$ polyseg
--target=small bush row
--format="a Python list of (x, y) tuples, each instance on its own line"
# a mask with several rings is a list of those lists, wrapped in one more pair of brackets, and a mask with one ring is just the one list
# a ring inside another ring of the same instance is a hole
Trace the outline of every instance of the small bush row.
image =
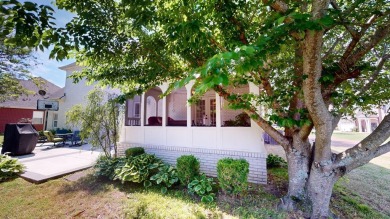
[(268, 168), (274, 168), (279, 167), (284, 168), (282, 167), (287, 167), (287, 162), (281, 157), (277, 155), (271, 154), (269, 154), (266, 159), (267, 167)]
[[(130, 181), (128, 182), (142, 183), (146, 188), (155, 185), (161, 186), (161, 192), (166, 193), (169, 188), (179, 183), (187, 187), (189, 193), (200, 197), (202, 202), (212, 202), (215, 198), (216, 184), (213, 178), (207, 177), (204, 173), (200, 173), (200, 162), (194, 155), (184, 155), (178, 158), (176, 168), (170, 165), (164, 163), (154, 155), (146, 154), (143, 148), (138, 147), (129, 149), (125, 151), (126, 157), (122, 158), (103, 158), (99, 159), (96, 165), (96, 175), (105, 176), (113, 180), (119, 180), (123, 182)], [(249, 163), (243, 159), (224, 158), (218, 161), (217, 166), (218, 179), (221, 190), (228, 194), (236, 195), (246, 192), (248, 184)]]

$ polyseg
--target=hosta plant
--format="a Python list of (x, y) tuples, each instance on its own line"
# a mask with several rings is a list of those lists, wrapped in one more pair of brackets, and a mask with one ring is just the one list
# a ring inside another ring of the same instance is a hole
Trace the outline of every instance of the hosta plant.
[(17, 159), (12, 158), (9, 156), (5, 154), (3, 155), (0, 154), (0, 182), (6, 181), (17, 177), (18, 175), (24, 171), (24, 165), (20, 163)]
[(149, 177), (157, 172), (159, 167), (163, 165), (162, 161), (154, 155), (147, 154), (143, 154), (131, 158), (127, 160), (126, 164), (122, 167), (115, 170), (115, 176), (114, 180), (117, 179), (121, 180), (123, 184), (123, 182), (128, 181), (138, 183), (142, 183), (149, 179)]
[(94, 167), (95, 169), (95, 175), (98, 176), (103, 176), (107, 177), (112, 180), (115, 176), (115, 171), (116, 169), (120, 169), (124, 166), (127, 161), (128, 160), (124, 157), (116, 158), (112, 158), (104, 156), (101, 156), (97, 161), (97, 162)]
[(150, 177), (150, 181), (145, 181), (145, 186), (147, 187), (152, 185), (152, 183), (154, 183), (158, 185), (162, 185), (161, 190), (162, 193), (166, 193), (168, 188), (172, 187), (173, 185), (179, 181), (179, 180), (176, 169), (174, 167), (167, 164), (161, 166), (156, 174)]
[(214, 201), (215, 195), (213, 192), (213, 187), (215, 184), (213, 178), (208, 178), (205, 174), (201, 174), (201, 175), (197, 177), (192, 181), (188, 184), (188, 192), (191, 194), (196, 194), (200, 196), (201, 197), (201, 201), (205, 203), (209, 203)]

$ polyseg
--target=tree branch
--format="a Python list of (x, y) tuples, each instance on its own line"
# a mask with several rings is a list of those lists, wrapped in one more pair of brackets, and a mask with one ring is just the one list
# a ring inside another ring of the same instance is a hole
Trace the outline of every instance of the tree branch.
[[(340, 14), (339, 17), (340, 20), (343, 25), (346, 29), (351, 35), (353, 39), (359, 38), (358, 37), (358, 33), (351, 25), (347, 25), (348, 22), (345, 20), (342, 14)], [(336, 11), (341, 11), (336, 1), (335, 0), (331, 0), (330, 3), (334, 9), (338, 10)]]
[(383, 68), (384, 65), (386, 61), (390, 58), (390, 54), (384, 54), (379, 61), (375, 71), (374, 72), (371, 76), (371, 77), (367, 84), (363, 87), (360, 90), (356, 95), (358, 96), (364, 93), (369, 89), (370, 89), (372, 85), (377, 78), (379, 74)]
[(362, 44), (360, 48), (356, 49), (346, 60), (341, 62), (341, 63), (345, 64), (346, 68), (348, 69), (352, 66), (354, 66), (357, 61), (358, 61), (380, 42), (390, 34), (390, 23), (386, 23), (385, 25), (381, 26), (378, 27), (375, 32), (371, 37), (369, 37), (370, 40), (365, 43)]
[[(330, 140), (332, 131), (331, 126), (332, 118), (328, 110), (327, 104), (323, 97), (321, 87), (319, 80), (322, 74), (322, 68), (321, 51), (323, 40), (324, 31), (322, 30), (318, 31), (308, 30), (305, 35), (303, 53), (303, 74), (308, 77), (303, 82), (303, 89), (305, 104), (307, 107), (316, 129), (316, 147), (314, 153), (314, 161), (320, 163), (329, 161), (331, 157)], [(328, 1), (314, 1), (312, 8), (312, 19), (320, 19), (323, 15), (323, 11), (328, 8)]]
[[(283, 13), (287, 12), (288, 8), (288, 5), (283, 1), (278, 0), (274, 1), (270, 4), (271, 8), (278, 12)], [(267, 5), (269, 4), (269, 1), (267, 0), (263, 0), (263, 3)]]
[(210, 37), (210, 42), (221, 50), (221, 51), (225, 52), (229, 51), (219, 43), (212, 37)]
[(329, 55), (330, 55), (334, 52), (334, 48), (337, 46), (343, 37), (342, 35), (342, 37), (338, 37), (332, 45), (324, 55), (322, 58), (322, 60), (323, 60), (327, 59)]
[[(387, 114), (377, 128), (368, 136), (359, 143), (353, 147), (341, 153), (337, 154), (336, 159), (334, 164), (334, 168), (351, 167), (362, 165), (364, 164), (365, 160), (370, 160), (375, 156), (373, 155), (379, 154), (383, 152), (386, 153), (385, 150), (390, 148), (389, 143), (381, 146), (382, 143), (387, 140), (390, 135), (390, 114)], [(364, 162), (361, 164), (359, 163)]]
[(248, 41), (246, 37), (245, 30), (241, 22), (237, 20), (234, 16), (231, 16), (230, 19), (231, 22), (236, 25), (239, 32), (240, 33), (239, 36), (240, 41), (245, 45), (249, 44), (248, 43)]

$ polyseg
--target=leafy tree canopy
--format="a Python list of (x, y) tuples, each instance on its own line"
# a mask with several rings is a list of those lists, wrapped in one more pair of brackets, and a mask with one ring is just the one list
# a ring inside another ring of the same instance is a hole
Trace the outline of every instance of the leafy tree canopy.
[[(4, 38), (0, 38), (0, 99), (0, 103), (8, 100), (13, 100), (17, 98), (22, 95), (27, 95), (32, 93), (19, 84), (19, 79), (32, 79), (28, 69), (35, 60), (35, 58), (32, 54), (31, 49), (24, 47), (18, 47), (6, 45), (4, 43)], [(33, 80), (37, 83), (39, 83), (38, 80)]]
[[(78, 14), (65, 28), (53, 28), (52, 10), (48, 7), (26, 2), (22, 3), (13, 0), (1, 2), (3, 27), (2, 32), (3, 37), (12, 32), (14, 37), (7, 40), (7, 44), (25, 44), (43, 49), (55, 44), (50, 56), (61, 60), (75, 50), (78, 62), (88, 68), (74, 77), (77, 80), (83, 77), (119, 88), (129, 95), (141, 92), (167, 81), (172, 83), (171, 90), (195, 80), (195, 97), (213, 89), (230, 102), (232, 108), (244, 110), (268, 133), (283, 146), (289, 159), (290, 176), (289, 201), (307, 197), (312, 201), (313, 217), (326, 216), (331, 192), (325, 189), (331, 188), (336, 180), (347, 172), (390, 150), (390, 143), (382, 144), (390, 134), (390, 116), (386, 117), (380, 126), (366, 139), (345, 153), (333, 154), (330, 149), (330, 137), (340, 118), (351, 113), (358, 108), (366, 110), (388, 103), (390, 99), (388, 51), (390, 24), (390, 3), (386, 0), (325, 0), (289, 1), (273, 0), (251, 1), (235, 0), (188, 1), (98, 0), (56, 0), (58, 7)], [(231, 93), (225, 87), (238, 86), (250, 82), (259, 87), (260, 95)], [(314, 126), (316, 130), (316, 147), (311, 146), (307, 138)], [(267, 106), (269, 114), (259, 115), (254, 108), (258, 106)], [(270, 125), (277, 124), (285, 128), (284, 136)]]

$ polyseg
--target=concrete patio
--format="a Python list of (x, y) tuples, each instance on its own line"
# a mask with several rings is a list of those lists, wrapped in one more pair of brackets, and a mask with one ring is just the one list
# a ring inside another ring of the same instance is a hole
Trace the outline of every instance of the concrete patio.
[(25, 174), (24, 172), (21, 177), (29, 181), (36, 183), (41, 183), (53, 178), (57, 178), (74, 172), (92, 167), (95, 163), (101, 152), (92, 149), (91, 145), (87, 144), (77, 147), (71, 147), (67, 146), (63, 147), (49, 148), (53, 143), (46, 143), (42, 145), (38, 144), (32, 154), (20, 156), (15, 156), (20, 162), (26, 166)]

